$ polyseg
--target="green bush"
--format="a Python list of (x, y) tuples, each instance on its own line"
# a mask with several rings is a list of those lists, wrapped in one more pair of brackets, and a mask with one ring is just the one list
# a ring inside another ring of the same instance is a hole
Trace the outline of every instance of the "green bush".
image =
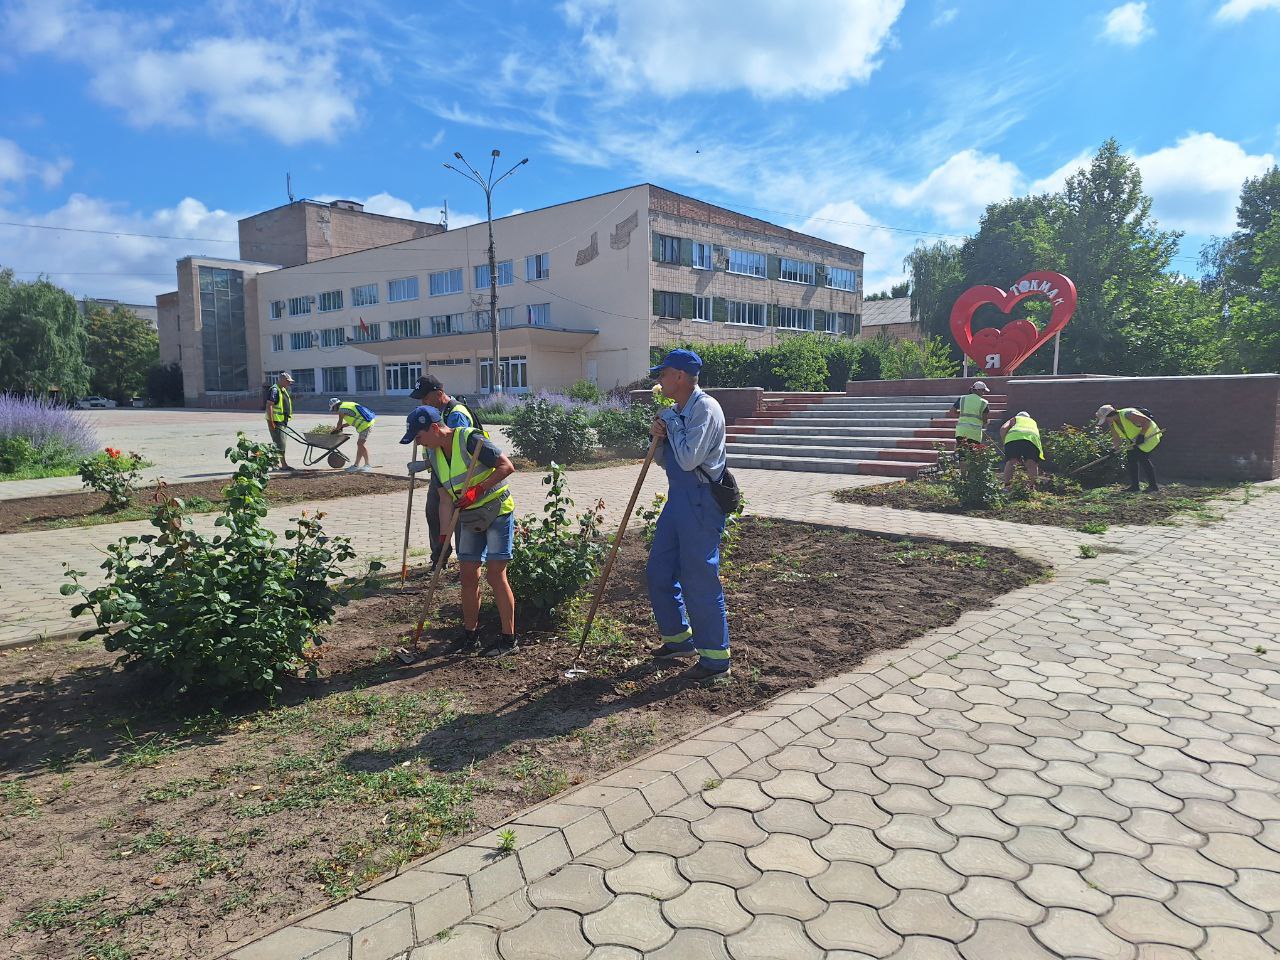
[(654, 407), (646, 402), (632, 405), (620, 410), (604, 409), (596, 417), (594, 427), (600, 446), (624, 454), (641, 456), (647, 451), (650, 440), (650, 430), (654, 414)]
[(592, 437), (588, 419), (582, 410), (560, 405), (539, 398), (527, 401), (518, 409), (507, 431), (513, 445), (518, 453), (540, 465), (547, 465), (553, 462), (572, 463), (586, 460), (592, 448)]
[(1112, 451), (1109, 434), (1068, 425), (1059, 430), (1045, 431), (1042, 435), (1042, 443), (1046, 460), (1051, 470), (1060, 477), (1068, 477), (1084, 487), (1096, 487), (1118, 482), (1124, 478), (1124, 460), (1118, 454), (1072, 476), (1074, 471)]
[(0, 473), (15, 473), (37, 463), (37, 451), (31, 442), (25, 437), (14, 436), (0, 440)]
[(952, 358), (950, 346), (940, 337), (933, 337), (923, 341), (905, 339), (893, 340), (884, 335), (867, 342), (870, 348), (879, 357), (881, 378), (887, 380), (899, 379), (944, 378), (957, 376), (961, 365)]
[(544, 612), (553, 612), (574, 597), (596, 574), (606, 546), (599, 536), (603, 515), (603, 501), (597, 501), (595, 507), (574, 518), (569, 513), (575, 502), (568, 496), (564, 469), (554, 462), (542, 482), (550, 487), (540, 516), (520, 518), (516, 523), (512, 558), (508, 567), (508, 578), (520, 606)]
[(100, 635), (107, 650), (121, 652), (123, 664), (151, 667), (169, 682), (169, 693), (219, 700), (249, 692), (277, 693), (284, 679), (305, 662), (313, 674), (321, 638), (316, 631), (333, 620), (337, 608), (366, 586), (382, 564), (371, 562), (360, 582), (348, 587), (334, 586), (355, 554), (347, 539), (324, 534), (320, 515), (302, 515), (284, 535), (289, 545), (277, 546), (277, 535), (262, 524), (269, 507), (264, 491), (278, 452), (273, 445), (250, 442), (242, 433), (226, 457), (239, 466), (225, 493), (224, 507), (215, 524), (225, 532), (208, 538), (191, 530), (181, 499), (169, 499), (156, 509), (152, 522), (158, 533), (123, 538), (107, 548), (106, 584), (90, 590), (79, 581), (86, 574), (68, 568), (62, 595), (80, 594), (84, 600), (73, 608), (73, 617), (89, 612), (98, 626), (80, 636), (83, 641)]
[[(704, 387), (738, 387), (757, 386), (767, 390), (831, 391), (843, 392), (848, 381), (856, 379), (878, 379), (880, 370), (880, 361), (875, 342), (807, 333), (787, 334), (775, 346), (753, 351), (741, 342), (713, 344), (699, 343), (683, 343), (678, 345), (696, 351), (705, 363), (699, 380)], [(654, 364), (660, 361), (666, 349), (651, 348), (651, 359)]]
[(941, 472), (940, 480), (959, 504), (962, 510), (979, 510), (992, 509), (1000, 506), (1003, 498), (1002, 483), (996, 471), (1000, 464), (999, 455), (991, 445), (972, 448)]
[(136, 490), (142, 467), (150, 465), (140, 454), (133, 452), (126, 454), (116, 448), (108, 447), (103, 451), (81, 461), (77, 470), (86, 488), (108, 494), (107, 510), (118, 510), (127, 506)]
[(782, 385), (774, 388), (809, 392), (825, 390), (828, 378), (828, 352), (822, 342), (815, 336), (798, 335), (786, 337), (773, 347), (765, 351), (773, 383)]
[(596, 384), (586, 379), (579, 379), (566, 389), (565, 395), (573, 400), (584, 403), (598, 404), (602, 398), (602, 393)]

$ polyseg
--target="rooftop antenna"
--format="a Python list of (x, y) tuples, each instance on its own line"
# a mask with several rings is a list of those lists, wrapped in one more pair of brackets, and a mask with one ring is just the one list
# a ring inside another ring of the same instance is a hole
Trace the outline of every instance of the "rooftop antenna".
[(446, 232), (448, 229), (448, 202), (446, 197), (445, 199), (443, 208), (441, 212), (441, 225)]
[(290, 203), (295, 202), (295, 198), (291, 184), (291, 173), (287, 172), (286, 175), (286, 185), (288, 198)]

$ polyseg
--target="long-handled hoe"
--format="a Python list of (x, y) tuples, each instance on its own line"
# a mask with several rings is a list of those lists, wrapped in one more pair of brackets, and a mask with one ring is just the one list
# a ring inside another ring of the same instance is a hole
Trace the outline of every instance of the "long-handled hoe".
[[(413, 472), (410, 477), (402, 554), (401, 588), (407, 583), (409, 544), (412, 516), (414, 494), (417, 473)], [(411, 460), (417, 460), (419, 447), (417, 443), (413, 443)]]
[(578, 666), (584, 651), (591, 628), (619, 550), (622, 538), (636, 503), (649, 467), (655, 455), (659, 440), (655, 437), (651, 441), (631, 496), (624, 511), (608, 557), (599, 579), (599, 582), (584, 624), (581, 640), (572, 665), (563, 675), (565, 679), (572, 679), (586, 674), (588, 671)]

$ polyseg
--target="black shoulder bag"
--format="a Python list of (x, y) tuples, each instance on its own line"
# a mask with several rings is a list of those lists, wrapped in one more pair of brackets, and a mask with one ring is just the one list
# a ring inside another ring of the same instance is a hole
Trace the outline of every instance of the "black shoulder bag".
[(697, 471), (707, 480), (713, 497), (717, 505), (726, 516), (740, 512), (743, 506), (743, 496), (736, 479), (727, 467), (723, 471), (720, 478), (716, 480), (712, 479), (703, 467), (698, 467)]

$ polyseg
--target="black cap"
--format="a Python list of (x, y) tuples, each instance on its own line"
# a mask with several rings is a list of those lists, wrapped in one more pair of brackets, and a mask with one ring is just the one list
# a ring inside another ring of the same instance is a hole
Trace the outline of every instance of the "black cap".
[(411, 398), (420, 400), (430, 393), (440, 390), (444, 390), (444, 385), (439, 379), (431, 375), (427, 375), (419, 378), (415, 389), (410, 395)]

